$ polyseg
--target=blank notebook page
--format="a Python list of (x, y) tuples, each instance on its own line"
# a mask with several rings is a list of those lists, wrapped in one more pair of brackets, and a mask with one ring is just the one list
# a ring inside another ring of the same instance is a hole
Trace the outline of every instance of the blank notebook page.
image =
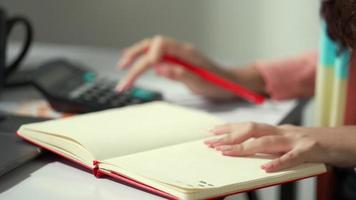
[(137, 175), (177, 187), (188, 189), (202, 189), (226, 186), (236, 184), (247, 184), (252, 180), (256, 181), (269, 178), (270, 182), (274, 176), (277, 180), (282, 175), (295, 174), (288, 177), (292, 180), (300, 168), (305, 168), (297, 175), (319, 172), (325, 170), (324, 164), (304, 164), (300, 166), (280, 172), (272, 173), (267, 173), (259, 167), (273, 158), (269, 156), (239, 157), (232, 157), (224, 156), (219, 152), (206, 146), (201, 140), (191, 142), (135, 154), (108, 160), (104, 162), (114, 165), (113, 169), (123, 169), (130, 172), (130, 175)]
[(73, 139), (85, 147), (99, 160), (140, 152), (152, 149), (181, 143), (210, 136), (208, 130), (219, 124), (223, 123), (223, 121), (209, 114), (202, 112), (162, 102), (155, 102), (140, 105), (130, 106), (124, 108), (114, 109), (62, 119), (27, 125), (23, 126), (29, 130), (51, 133), (59, 136)]

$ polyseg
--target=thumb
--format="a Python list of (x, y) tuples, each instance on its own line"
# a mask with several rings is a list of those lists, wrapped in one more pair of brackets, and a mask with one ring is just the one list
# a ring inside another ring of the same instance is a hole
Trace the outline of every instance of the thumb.
[(188, 71), (180, 66), (174, 65), (172, 65), (170, 69), (171, 70), (170, 77), (173, 81), (174, 80), (181, 82), (186, 85), (194, 84), (198, 83), (196, 82), (201, 78), (196, 75)]
[(184, 82), (190, 77), (187, 77), (189, 73), (184, 69), (176, 65), (163, 62), (164, 63), (159, 63), (153, 66), (157, 74), (161, 76), (165, 77), (172, 80), (183, 82)]
[(273, 160), (261, 166), (262, 170), (263, 169), (267, 172), (273, 172), (288, 168), (296, 166), (305, 162), (305, 159), (302, 152), (300, 150), (296, 149), (293, 150), (288, 152), (280, 157)]

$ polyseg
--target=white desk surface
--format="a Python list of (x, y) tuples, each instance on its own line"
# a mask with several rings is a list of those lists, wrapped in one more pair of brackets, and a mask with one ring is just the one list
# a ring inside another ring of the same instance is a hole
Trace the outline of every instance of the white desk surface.
[[(54, 155), (48, 153), (37, 158), (5, 175), (0, 178), (0, 199), (14, 200), (23, 199), (36, 199), (40, 200), (55, 199), (96, 199), (118, 199), (122, 200), (129, 199), (161, 199), (160, 197), (150, 194), (123, 184), (118, 183), (104, 178), (100, 179), (95, 178), (92, 174)], [(248, 104), (235, 102), (220, 104), (213, 104), (193, 95), (181, 85), (161, 78), (157, 78), (153, 73), (149, 73), (139, 80), (138, 85), (158, 90), (163, 92), (166, 100), (183, 105), (205, 110), (226, 120), (238, 122), (245, 121), (255, 121), (276, 124), (296, 105), (296, 101), (277, 102), (268, 102), (260, 106), (252, 106)], [(77, 60), (105, 75), (115, 78), (121, 77), (123, 73), (113, 69), (118, 59), (119, 51), (115, 50), (81, 47), (37, 44), (32, 50), (25, 64), (36, 65), (48, 59), (62, 57)], [(7, 91), (2, 96), (0, 104), (11, 104), (26, 98), (42, 98), (35, 90), (17, 89), (13, 91)]]

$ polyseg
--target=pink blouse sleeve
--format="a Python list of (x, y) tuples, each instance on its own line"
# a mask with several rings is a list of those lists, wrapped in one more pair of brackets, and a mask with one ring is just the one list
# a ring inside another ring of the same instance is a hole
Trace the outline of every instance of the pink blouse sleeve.
[(279, 100), (289, 99), (293, 98), (302, 97), (308, 97), (314, 94), (315, 79), (316, 71), (317, 59), (317, 55), (316, 51), (311, 53), (305, 54), (295, 57), (284, 60), (272, 62), (257, 61), (254, 66), (255, 66), (262, 76), (265, 82), (266, 90), (272, 99)]

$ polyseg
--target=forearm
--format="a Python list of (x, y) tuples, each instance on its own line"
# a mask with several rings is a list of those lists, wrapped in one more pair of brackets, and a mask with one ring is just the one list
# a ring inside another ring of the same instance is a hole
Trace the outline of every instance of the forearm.
[(235, 80), (240, 84), (254, 91), (264, 94), (266, 94), (265, 86), (265, 82), (262, 76), (256, 68), (257, 67), (251, 66), (250, 66), (242, 68), (238, 67), (227, 69), (230, 74), (233, 74)]
[(303, 97), (309, 97), (314, 94), (315, 76), (317, 61), (317, 56), (316, 52), (313, 52), (278, 61), (262, 61), (256, 62), (247, 67), (243, 68), (238, 67), (231, 69), (229, 69), (231, 74), (234, 74), (236, 81), (248, 88), (258, 92), (268, 94), (273, 99), (279, 100)]
[(317, 128), (319, 133), (315, 135), (317, 140), (321, 148), (325, 151), (325, 158), (321, 158), (326, 161), (325, 162), (329, 164), (343, 167), (344, 166), (356, 166), (356, 126), (343, 126), (345, 127), (329, 128)]

